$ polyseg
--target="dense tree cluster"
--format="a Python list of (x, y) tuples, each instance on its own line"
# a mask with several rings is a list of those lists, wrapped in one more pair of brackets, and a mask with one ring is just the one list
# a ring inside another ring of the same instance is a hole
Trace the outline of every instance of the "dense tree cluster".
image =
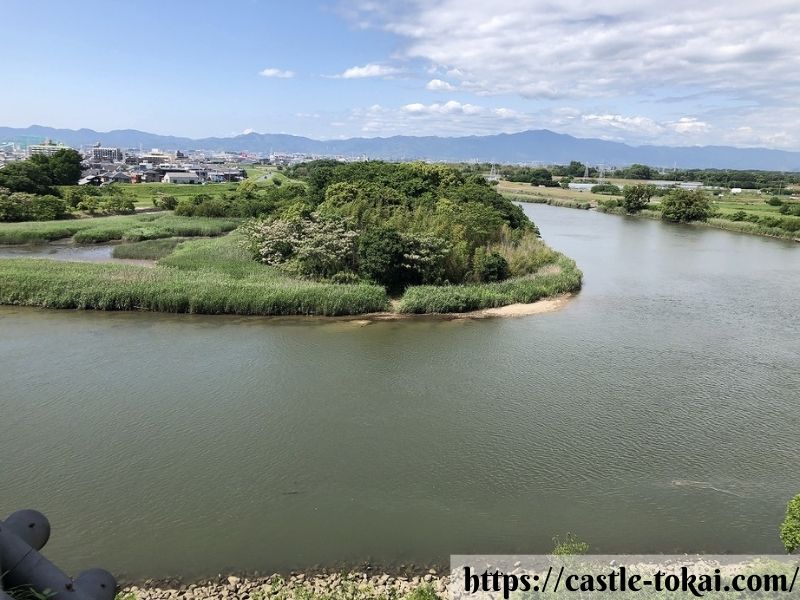
[(57, 186), (77, 184), (81, 174), (81, 157), (79, 153), (70, 149), (56, 151), (52, 156), (34, 155), (30, 159), (9, 163), (0, 169), (0, 221), (37, 221), (59, 219), (67, 214), (68, 206), (66, 201), (61, 198)]
[(504, 167), (499, 171), (505, 180), (516, 182), (525, 182), (535, 186), (558, 187), (558, 182), (553, 180), (551, 171), (543, 167), (538, 168), (522, 167)]
[(713, 212), (708, 196), (701, 190), (695, 190), (691, 191), (680, 189), (672, 191), (663, 198), (661, 202), (661, 206), (662, 218), (667, 221), (680, 222), (705, 221)]
[[(268, 208), (261, 219), (251, 221), (245, 228), (253, 254), (258, 260), (299, 274), (342, 282), (369, 279), (396, 291), (415, 284), (458, 283), (468, 281), (495, 281), (528, 273), (540, 266), (539, 260), (552, 260), (552, 256), (537, 255), (536, 250), (545, 247), (538, 238), (538, 232), (519, 207), (501, 195), (478, 174), (465, 174), (458, 169), (441, 165), (418, 163), (395, 164), (380, 162), (341, 163), (323, 160), (292, 167), (289, 174), (306, 182), (307, 189), (289, 183), (266, 193), (271, 197), (260, 200)], [(272, 197), (279, 193), (286, 194), (287, 188), (294, 192), (276, 203)], [(527, 251), (536, 258), (530, 261), (520, 260), (520, 254)]]
[(66, 212), (66, 205), (63, 199), (50, 195), (39, 195), (23, 192), (13, 192), (6, 188), (0, 188), (0, 221), (9, 222), (55, 220), (63, 217)]
[(591, 188), (591, 192), (596, 194), (617, 196), (622, 195), (622, 189), (618, 186), (614, 184), (608, 183), (603, 183), (595, 185)]
[(81, 156), (77, 151), (70, 149), (63, 149), (49, 156), (41, 155), (35, 155), (26, 160), (9, 163), (0, 170), (0, 186), (14, 192), (19, 192), (43, 195), (58, 195), (55, 186), (70, 185), (76, 185), (81, 175)]

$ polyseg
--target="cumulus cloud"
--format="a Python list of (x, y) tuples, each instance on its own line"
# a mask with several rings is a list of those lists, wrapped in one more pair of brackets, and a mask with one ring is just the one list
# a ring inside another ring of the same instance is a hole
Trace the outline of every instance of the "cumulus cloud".
[[(369, 0), (349, 0), (349, 4), (360, 25), (386, 30), (402, 39), (397, 58), (429, 64), (428, 73), (444, 74), (448, 80), (432, 79), (426, 87), (437, 92), (441, 82), (480, 97), (517, 96), (551, 109), (557, 102), (580, 106), (586, 118), (578, 120), (588, 128), (603, 128), (625, 134), (632, 131), (657, 133), (665, 141), (683, 137), (718, 144), (723, 138), (745, 140), (745, 135), (736, 129), (746, 120), (756, 134), (748, 144), (768, 139), (780, 144), (798, 143), (800, 129), (795, 100), (800, 90), (800, 56), (797, 33), (800, 29), (800, 12), (796, 0), (762, 0), (757, 3), (718, 1), (674, 0), (666, 11), (662, 5), (634, 0), (608, 0), (599, 4), (579, 0), (494, 0), (489, 11), (480, 0), (410, 0), (401, 6)], [(640, 107), (640, 117), (621, 114), (635, 105)], [(758, 130), (754, 123), (773, 124), (769, 131)], [(781, 115), (782, 125), (767, 115)]]
[(677, 133), (692, 133), (708, 131), (710, 127), (708, 123), (699, 120), (693, 117), (682, 117), (675, 122), (669, 124)]
[(426, 89), (433, 91), (451, 91), (456, 90), (454, 86), (448, 82), (444, 81), (440, 79), (431, 79), (426, 85)]
[(375, 77), (387, 77), (399, 73), (399, 69), (381, 64), (370, 63), (363, 66), (355, 66), (347, 69), (342, 73), (335, 77), (346, 79), (368, 78)]
[(296, 74), (290, 70), (284, 70), (277, 68), (266, 68), (259, 72), (260, 76), (271, 78), (280, 78), (284, 79), (289, 78), (293, 78)]

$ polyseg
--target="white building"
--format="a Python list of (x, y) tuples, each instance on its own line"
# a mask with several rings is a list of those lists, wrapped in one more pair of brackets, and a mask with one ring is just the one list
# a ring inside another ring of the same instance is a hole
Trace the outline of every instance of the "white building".
[(43, 155), (50, 156), (61, 150), (68, 150), (72, 148), (59, 143), (55, 143), (48, 139), (43, 144), (35, 144), (29, 145), (27, 149), (29, 156), (36, 155)]
[(197, 184), (201, 182), (199, 175), (194, 172), (170, 172), (165, 174), (162, 180), (163, 183), (186, 184)]

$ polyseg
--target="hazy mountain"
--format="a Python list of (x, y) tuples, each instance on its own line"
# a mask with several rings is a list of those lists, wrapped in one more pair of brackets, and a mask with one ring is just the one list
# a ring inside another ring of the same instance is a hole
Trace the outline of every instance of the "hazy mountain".
[(26, 128), (0, 128), (0, 141), (35, 142), (48, 138), (76, 147), (97, 143), (124, 148), (163, 149), (300, 153), (355, 156), (366, 155), (371, 158), (470, 161), (475, 160), (508, 163), (524, 162), (567, 163), (573, 159), (587, 163), (622, 166), (636, 162), (653, 166), (678, 167), (784, 170), (800, 171), (800, 153), (762, 148), (737, 148), (725, 146), (683, 147), (653, 146), (637, 146), (591, 138), (585, 139), (546, 130), (534, 130), (511, 134), (455, 137), (436, 137), (396, 136), (385, 138), (354, 138), (334, 140), (316, 140), (294, 135), (250, 133), (227, 138), (207, 138), (197, 139), (160, 135), (134, 130), (115, 130), (108, 132), (98, 132), (88, 129), (58, 129), (36, 125)]

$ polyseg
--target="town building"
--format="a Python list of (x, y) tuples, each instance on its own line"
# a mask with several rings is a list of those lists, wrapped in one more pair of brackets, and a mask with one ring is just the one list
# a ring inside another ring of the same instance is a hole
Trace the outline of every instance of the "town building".
[(163, 183), (186, 184), (197, 184), (201, 182), (197, 173), (191, 172), (167, 172), (162, 179)]
[(29, 145), (27, 149), (29, 156), (40, 155), (50, 156), (62, 150), (67, 150), (71, 149), (70, 147), (62, 144), (53, 142), (49, 139), (40, 144), (35, 144)]
[(119, 148), (103, 147), (98, 144), (91, 148), (91, 160), (94, 162), (111, 162), (111, 163), (123, 161), (124, 157), (123, 152)]

